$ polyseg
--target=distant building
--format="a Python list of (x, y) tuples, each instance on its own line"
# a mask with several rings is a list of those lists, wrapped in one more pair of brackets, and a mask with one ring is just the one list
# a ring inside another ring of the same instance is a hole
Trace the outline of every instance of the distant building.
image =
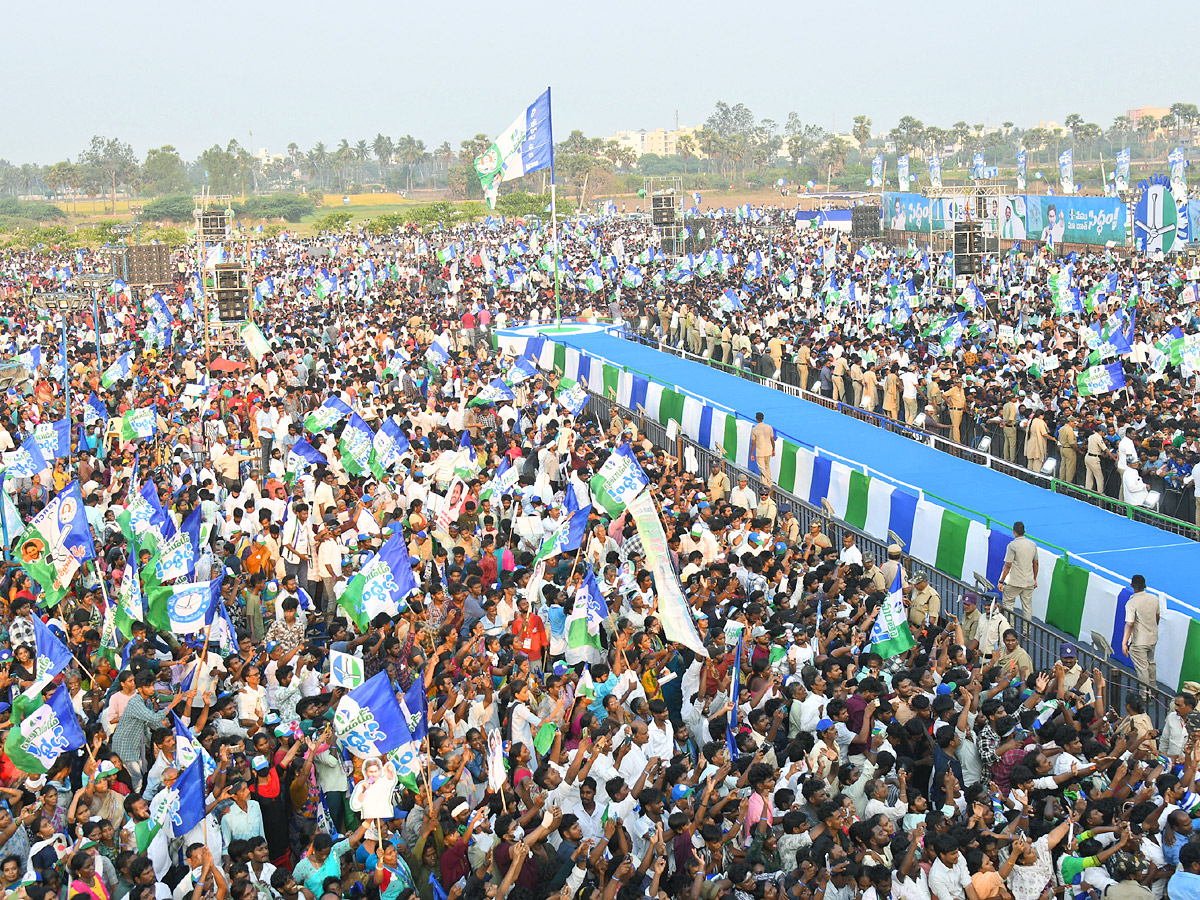
[(1130, 120), (1133, 128), (1138, 128), (1141, 119), (1148, 116), (1158, 120), (1170, 114), (1170, 107), (1158, 107), (1148, 106), (1127, 110), (1126, 115)]
[(289, 157), (279, 154), (270, 154), (267, 147), (260, 147), (256, 152), (255, 157), (264, 165), (271, 163), (281, 163), (286, 161)]
[[(603, 140), (614, 141), (622, 148), (629, 148), (638, 156), (649, 153), (661, 156), (672, 156), (678, 153), (677, 140), (684, 135), (694, 136), (698, 129), (693, 126), (676, 130), (658, 129), (650, 131), (645, 129), (634, 131), (619, 131)], [(696, 157), (704, 158), (697, 147), (691, 154)]]

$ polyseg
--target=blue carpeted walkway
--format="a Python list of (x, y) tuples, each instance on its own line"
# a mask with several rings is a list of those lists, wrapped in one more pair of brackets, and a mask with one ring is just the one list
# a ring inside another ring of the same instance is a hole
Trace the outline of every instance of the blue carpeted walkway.
[(638, 371), (751, 417), (760, 410), (777, 431), (848, 458), (969, 509), (979, 510), (1003, 523), (1023, 521), (1030, 536), (1069, 551), (1072, 556), (1108, 570), (1125, 582), (1134, 574), (1144, 574), (1150, 588), (1168, 596), (1168, 605), (1200, 620), (1200, 604), (1194, 600), (1196, 572), (1200, 571), (1200, 543), (1142, 524), (962, 460), (819, 405), (608, 334), (548, 335), (549, 338)]

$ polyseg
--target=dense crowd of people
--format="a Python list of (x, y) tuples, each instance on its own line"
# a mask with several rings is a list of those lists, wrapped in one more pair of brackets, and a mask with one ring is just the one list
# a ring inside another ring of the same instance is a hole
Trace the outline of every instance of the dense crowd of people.
[[(801, 229), (799, 236), (780, 239), (776, 226), (747, 225), (739, 245), (753, 259), (775, 257), (759, 276), (756, 265), (707, 290), (686, 277), (682, 285), (638, 296), (631, 325), (638, 333), (722, 365), (740, 368), (896, 420), (958, 444), (987, 447), (994, 455), (1039, 472), (1054, 459), (1052, 473), (1062, 480), (1142, 506), (1150, 489), (1169, 495), (1163, 509), (1185, 520), (1198, 513), (1191, 470), (1200, 458), (1200, 430), (1193, 408), (1196, 360), (1184, 336), (1195, 333), (1195, 286), (1200, 270), (1190, 263), (1102, 253), (1064, 255), (1034, 244), (988, 259), (980, 275), (953, 277), (953, 260), (917, 248), (867, 247), (865, 252), (831, 249), (828, 235)], [(1091, 396), (1080, 391), (1079, 378), (1091, 367), (1119, 362), (1123, 374), (1116, 387)], [(737, 307), (715, 315), (713, 305), (727, 284), (737, 293)]]
[[(89, 252), (9, 254), (0, 261), (7, 356), (29, 374), (0, 399), (5, 531), (13, 556), (1, 578), (6, 736), (0, 770), (0, 888), (24, 898), (295, 900), (299, 898), (667, 900), (1045, 900), (1056, 894), (1183, 900), (1200, 890), (1200, 844), (1192, 840), (1200, 685), (1187, 684), (1159, 732), (1136, 694), (1113, 709), (1102, 672), (1084, 670), (1069, 642), (1052, 668), (1037, 671), (1001, 606), (968, 593), (957, 617), (895, 547), (878, 560), (815, 521), (809, 531), (723, 466), (697, 473), (643, 435), (637, 417), (598, 399), (581, 411), (560, 379), (495, 350), (495, 329), (555, 315), (546, 233), (492, 220), (447, 232), (254, 240), (255, 322), (267, 344), (203, 340), (204, 273), (179, 254), (179, 280), (156, 294), (117, 284), (91, 313), (45, 313), (29, 301), (98, 265)], [(641, 224), (613, 219), (564, 227), (562, 314), (612, 314), (732, 365), (753, 366), (911, 421), (927, 400), (959, 440), (997, 418), (1013, 450), (1037, 461), (1037, 441), (1095, 429), (1104, 451), (1190, 469), (1196, 434), (1190, 370), (1170, 360), (1160, 372), (1146, 348), (1177, 324), (1192, 334), (1191, 310), (1165, 262), (1030, 255), (997, 260), (947, 341), (935, 320), (963, 306), (941, 260), (877, 247), (860, 254), (832, 235), (762, 233), (753, 219), (707, 222), (723, 260), (655, 261)], [(1126, 389), (1080, 401), (1074, 380), (1085, 358), (1079, 332), (1051, 313), (1064, 277), (1083, 293), (1113, 270), (1119, 285), (1088, 317), (1127, 316)], [(648, 516), (602, 487), (612, 462), (625, 464)], [(399, 703), (406, 719), (397, 727), (384, 711)]]

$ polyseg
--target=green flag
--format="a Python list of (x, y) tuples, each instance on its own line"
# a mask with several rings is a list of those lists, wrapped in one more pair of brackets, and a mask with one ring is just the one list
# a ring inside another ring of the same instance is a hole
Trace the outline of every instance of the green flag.
[(909, 650), (915, 645), (903, 602), (902, 583), (898, 569), (890, 591), (881, 605), (870, 636), (869, 650), (879, 654), (885, 660)]
[(48, 770), (34, 757), (28, 753), (28, 736), (24, 734), (21, 725), (33, 713), (45, 704), (40, 692), (31, 697), (18, 693), (13, 702), (10, 720), (11, 726), (5, 739), (4, 746), (5, 753), (19, 770), (34, 774), (43, 774)]
[(157, 413), (154, 405), (142, 408), (128, 411), (121, 418), (121, 434), (124, 441), (134, 441), (154, 437), (157, 432)]

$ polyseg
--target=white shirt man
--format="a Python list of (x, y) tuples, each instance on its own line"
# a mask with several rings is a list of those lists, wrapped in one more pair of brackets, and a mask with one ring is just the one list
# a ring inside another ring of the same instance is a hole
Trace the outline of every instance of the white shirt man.
[(1118, 471), (1123, 475), (1131, 460), (1137, 459), (1137, 451), (1134, 442), (1130, 436), (1127, 428), (1118, 443), (1117, 450), (1117, 458), (1116, 463)]
[(742, 508), (748, 510), (755, 510), (757, 507), (757, 498), (754, 491), (748, 486), (747, 481), (744, 479), (739, 479), (738, 486), (733, 489), (730, 495), (730, 502), (732, 506)]
[(260, 439), (265, 438), (273, 441), (277, 430), (278, 423), (278, 419), (275, 408), (270, 406), (266, 406), (258, 411), (256, 415), (256, 424)]
[(839, 564), (843, 566), (857, 565), (861, 566), (863, 562), (861, 552), (855, 543), (851, 542), (848, 546), (844, 546), (839, 555)]
[(1140, 473), (1138, 464), (1134, 463), (1124, 469), (1122, 476), (1123, 494), (1125, 502), (1135, 506), (1144, 506), (1148, 498), (1148, 489)]
[(970, 883), (970, 876), (964, 855), (960, 850), (957, 854), (957, 862), (952, 866), (946, 866), (940, 856), (933, 864), (930, 870), (928, 879), (930, 892), (934, 900), (964, 900), (966, 885)]

